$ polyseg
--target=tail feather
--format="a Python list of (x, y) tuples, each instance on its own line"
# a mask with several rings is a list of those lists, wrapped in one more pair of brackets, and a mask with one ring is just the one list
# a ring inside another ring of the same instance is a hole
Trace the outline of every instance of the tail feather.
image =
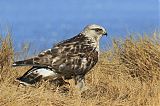
[(29, 59), (21, 61), (17, 61), (12, 64), (13, 67), (20, 66), (27, 66), (40, 65), (37, 63), (35, 63), (33, 58)]
[(35, 73), (36, 69), (37, 68), (33, 67), (27, 71), (23, 76), (17, 78), (16, 80), (20, 82), (21, 84), (28, 85), (34, 84), (42, 79), (42, 75), (40, 75), (37, 73)]
[(26, 85), (30, 85), (34, 84), (38, 82), (42, 79), (42, 78), (41, 74), (40, 76), (38, 76), (34, 78), (24, 77), (20, 77), (15, 80), (17, 80), (22, 84)]
[(38, 82), (42, 79), (49, 78), (53, 79), (57, 78), (57, 75), (52, 69), (39, 67), (33, 67), (27, 71), (24, 75), (18, 78), (17, 77), (17, 81), (18, 81), (22, 84), (26, 85), (30, 85), (34, 84)]

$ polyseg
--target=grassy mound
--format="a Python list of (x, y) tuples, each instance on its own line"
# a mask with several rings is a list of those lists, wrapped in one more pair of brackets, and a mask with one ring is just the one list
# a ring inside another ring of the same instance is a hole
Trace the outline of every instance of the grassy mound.
[[(57, 89), (54, 85), (50, 85), (48, 82), (44, 82), (34, 87), (26, 87), (20, 86), (14, 81), (17, 77), (22, 75), (29, 67), (19, 67), (15, 68), (11, 67), (13, 61), (14, 53), (10, 36), (9, 32), (5, 38), (0, 37), (0, 93), (1, 91), (0, 100), (0, 106), (36, 106), (34, 105), (41, 106), (95, 106), (160, 106), (160, 38), (159, 33), (155, 33), (150, 37), (140, 37), (135, 39), (132, 37), (127, 38), (123, 41), (119, 40), (113, 40), (113, 48), (105, 52), (101, 53), (99, 62), (98, 63), (86, 77), (86, 82), (89, 89), (81, 94), (75, 89), (74, 85), (74, 81), (70, 80), (69, 83), (72, 85), (58, 88)], [(65, 92), (67, 87), (70, 91)]]

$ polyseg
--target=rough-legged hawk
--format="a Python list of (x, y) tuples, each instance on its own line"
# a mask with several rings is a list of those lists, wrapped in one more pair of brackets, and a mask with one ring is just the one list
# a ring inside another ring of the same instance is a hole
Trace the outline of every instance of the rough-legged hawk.
[(102, 27), (98, 25), (93, 24), (85, 27), (83, 31), (81, 32), (76, 36), (67, 40), (65, 40), (53, 46), (52, 48), (42, 52), (36, 56), (32, 58), (31, 58), (21, 61), (14, 62), (13, 66), (32, 66), (32, 68), (25, 73), (22, 77), (16, 79), (19, 80), (21, 84), (22, 83), (26, 85), (34, 84), (42, 79), (50, 79), (59, 81), (60, 85), (63, 85), (64, 80), (69, 79), (74, 79), (76, 84), (79, 89), (82, 89), (84, 86), (84, 78), (86, 73), (93, 68), (97, 62), (99, 57), (99, 41), (102, 36), (107, 34), (106, 30)]

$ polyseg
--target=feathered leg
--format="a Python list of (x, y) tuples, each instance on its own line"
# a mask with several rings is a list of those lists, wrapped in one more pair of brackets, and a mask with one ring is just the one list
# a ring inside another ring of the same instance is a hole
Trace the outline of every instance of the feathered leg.
[(87, 89), (87, 87), (85, 85), (85, 80), (84, 76), (80, 75), (79, 75), (75, 77), (75, 82), (76, 88), (77, 88), (81, 91), (83, 91)]

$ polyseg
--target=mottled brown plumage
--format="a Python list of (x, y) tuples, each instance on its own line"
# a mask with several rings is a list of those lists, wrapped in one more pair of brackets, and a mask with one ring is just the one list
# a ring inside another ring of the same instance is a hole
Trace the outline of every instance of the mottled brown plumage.
[[(69, 79), (74, 78), (75, 80), (75, 82), (79, 87), (81, 90), (84, 84), (84, 77), (87, 72), (97, 63), (99, 54), (99, 40), (101, 37), (101, 36), (106, 34), (106, 30), (102, 27), (94, 24), (86, 27), (84, 29), (81, 33), (74, 37), (67, 40), (61, 42), (53, 46), (52, 48), (42, 52), (36, 56), (32, 58), (26, 60), (14, 62), (13, 66), (23, 66), (30, 65), (37, 69), (42, 68), (47, 68), (57, 74), (55, 78), (55, 73), (53, 79), (62, 77), (65, 79)], [(25, 78), (26, 75), (29, 75), (27, 74), (21, 78), (21, 79)], [(32, 73), (30, 69), (29, 73), (30, 75)]]

